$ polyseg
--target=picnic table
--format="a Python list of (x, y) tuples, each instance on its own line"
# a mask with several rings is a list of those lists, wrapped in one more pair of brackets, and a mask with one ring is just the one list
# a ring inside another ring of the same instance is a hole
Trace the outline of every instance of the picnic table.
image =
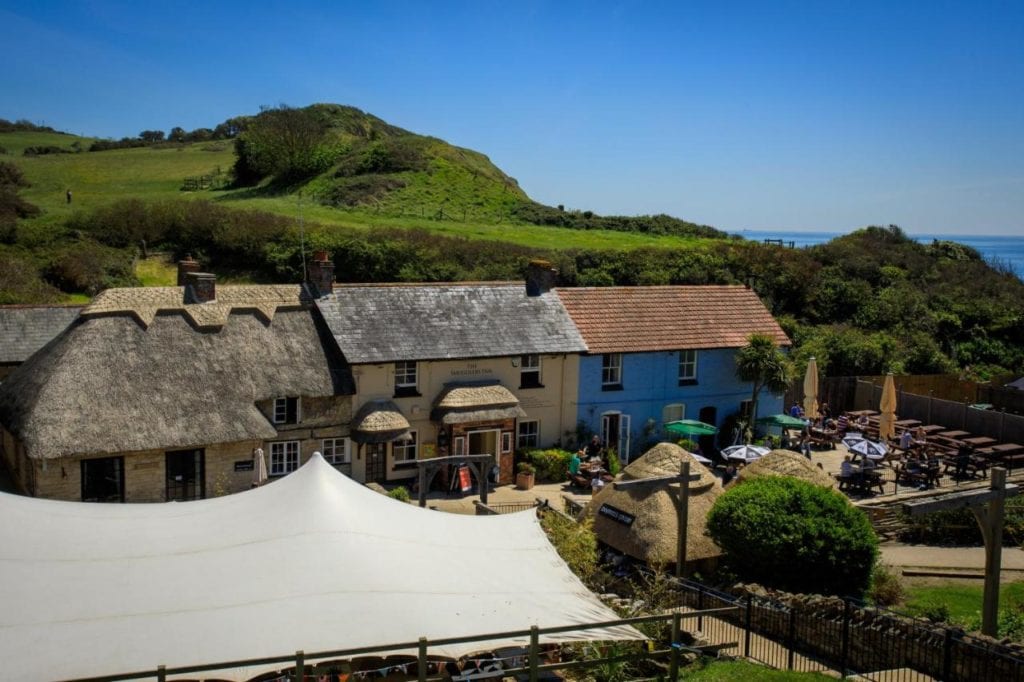
[(865, 409), (867, 410), (850, 411), (846, 413), (849, 416), (856, 417), (854, 418), (863, 416), (865, 417), (876, 416), (880, 413), (874, 410), (869, 410)]
[(941, 425), (932, 424), (919, 427), (928, 436), (935, 435), (942, 432), (946, 430), (946, 427)]
[(993, 445), (997, 443), (996, 439), (984, 436), (975, 436), (977, 437), (963, 438), (962, 437), (961, 442), (977, 447), (983, 447)]
[(905, 429), (908, 428), (915, 428), (921, 425), (923, 423), (921, 421), (914, 419), (905, 419), (894, 422), (894, 426)]
[(943, 431), (936, 434), (937, 436), (951, 440), (959, 440), (973, 435), (969, 432), (961, 430), (946, 430), (948, 431)]

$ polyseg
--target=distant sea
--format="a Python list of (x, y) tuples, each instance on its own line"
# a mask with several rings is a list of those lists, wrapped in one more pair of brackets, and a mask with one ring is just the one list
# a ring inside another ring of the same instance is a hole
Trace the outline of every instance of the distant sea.
[[(927, 244), (936, 239), (959, 242), (975, 249), (986, 259), (995, 258), (1012, 266), (1018, 277), (1024, 279), (1024, 237), (1010, 236), (1002, 236), (931, 234), (910, 234), (909, 236), (919, 242)], [(812, 232), (790, 231), (748, 230), (736, 233), (748, 240), (759, 241), (766, 239), (780, 239), (787, 245), (791, 242), (798, 248), (824, 243), (846, 233), (832, 232)]]

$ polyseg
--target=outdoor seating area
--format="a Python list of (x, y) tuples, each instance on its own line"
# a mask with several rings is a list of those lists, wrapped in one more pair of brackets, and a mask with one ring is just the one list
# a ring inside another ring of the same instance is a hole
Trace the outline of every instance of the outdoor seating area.
[(987, 478), (991, 466), (1002, 466), (1011, 469), (1024, 462), (1024, 446), (1014, 443), (999, 443), (994, 438), (976, 435), (960, 429), (950, 429), (940, 424), (925, 424), (915, 419), (904, 419), (893, 422), (894, 435), (887, 439), (878, 439), (883, 415), (873, 410), (845, 411), (836, 423), (848, 424), (843, 442), (851, 456), (849, 464), (835, 476), (841, 490), (858, 495), (899, 491), (900, 487), (925, 490)]

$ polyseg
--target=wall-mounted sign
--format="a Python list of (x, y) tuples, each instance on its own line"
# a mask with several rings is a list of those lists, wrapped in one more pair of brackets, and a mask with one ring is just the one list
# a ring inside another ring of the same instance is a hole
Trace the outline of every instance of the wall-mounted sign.
[(613, 506), (607, 504), (603, 504), (598, 511), (599, 514), (628, 527), (631, 526), (635, 519), (633, 515), (627, 513)]
[(246, 460), (242, 461), (234, 461), (234, 471), (237, 472), (251, 471), (254, 470), (254, 464), (253, 460)]

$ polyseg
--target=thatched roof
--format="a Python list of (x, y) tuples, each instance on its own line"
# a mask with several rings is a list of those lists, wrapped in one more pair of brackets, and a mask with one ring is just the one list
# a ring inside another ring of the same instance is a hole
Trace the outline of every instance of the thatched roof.
[(203, 446), (209, 444), (276, 437), (276, 430), (256, 407), (256, 402), (282, 396), (322, 397), (354, 393), (350, 372), (311, 308), (279, 310), (270, 322), (250, 312), (233, 311), (219, 330), (197, 330), (181, 311), (158, 314), (143, 328), (133, 311), (83, 315), (56, 339), (14, 371), (0, 387), (0, 422), (22, 440), (30, 457), (44, 459), (64, 456)]
[(271, 321), (279, 309), (298, 308), (312, 301), (301, 285), (219, 285), (216, 289), (216, 300), (205, 303), (190, 303), (185, 300), (185, 287), (146, 287), (109, 289), (102, 292), (82, 311), (82, 315), (91, 316), (114, 314), (131, 314), (145, 327), (152, 323), (157, 314), (172, 311), (183, 313), (196, 327), (222, 327), (227, 321), (228, 315), (234, 311), (248, 311), (257, 313), (267, 322)]
[(459, 383), (448, 383), (435, 401), (431, 416), (432, 420), (449, 424), (473, 422), (525, 417), (526, 413), (520, 408), (518, 398), (505, 387), (495, 382)]
[(361, 406), (353, 417), (351, 424), (352, 438), (361, 443), (373, 443), (388, 442), (408, 432), (410, 424), (397, 405), (391, 401), (386, 399), (370, 400)]
[(827, 473), (802, 455), (789, 450), (776, 449), (740, 470), (736, 480), (737, 483), (763, 476), (785, 476), (797, 478), (824, 487), (835, 487), (836, 481)]
[[(609, 484), (595, 495), (583, 513), (594, 518), (594, 530), (599, 540), (619, 551), (648, 563), (673, 564), (676, 558), (678, 529), (676, 500), (679, 492), (679, 484), (641, 486), (618, 490)], [(659, 443), (624, 469), (619, 480), (631, 480), (678, 474), (683, 457), (690, 459), (690, 472), (700, 474), (700, 479), (690, 483), (689, 510), (687, 534), (687, 561), (696, 561), (722, 555), (721, 549), (706, 534), (706, 517), (716, 499), (723, 491), (719, 480), (683, 448), (671, 443)], [(630, 526), (605, 513), (601, 513), (601, 507), (607, 505), (634, 518)]]

